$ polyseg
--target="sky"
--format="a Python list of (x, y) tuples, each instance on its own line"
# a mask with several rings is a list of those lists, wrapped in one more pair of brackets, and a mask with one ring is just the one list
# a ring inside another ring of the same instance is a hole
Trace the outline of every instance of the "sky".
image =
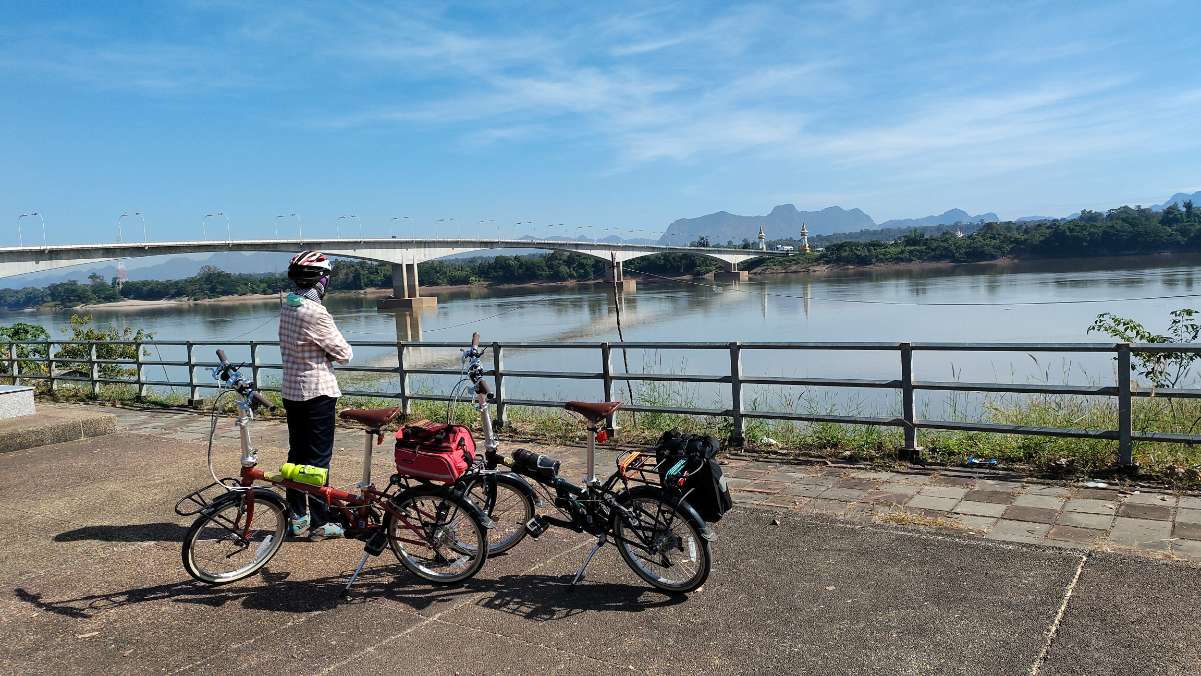
[(1011, 218), (1161, 202), (1173, 193), (1201, 187), (1201, 2), (958, 2), (859, 0), (765, 3), (579, 3), (157, 2), (85, 3), (0, 1), (0, 246), (41, 238), (35, 210), (45, 219), (49, 242), (114, 241), (119, 224), (126, 239), (172, 239), (264, 237), (301, 228), (307, 237), (357, 233), (409, 236), (495, 234), (658, 236), (672, 220), (719, 211), (759, 215), (784, 202), (806, 209), (861, 207), (878, 222), (959, 208)]

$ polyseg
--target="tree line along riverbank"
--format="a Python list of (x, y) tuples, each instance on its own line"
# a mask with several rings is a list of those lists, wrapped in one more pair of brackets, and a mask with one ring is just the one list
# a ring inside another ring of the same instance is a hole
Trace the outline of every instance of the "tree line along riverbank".
[[(752, 261), (746, 267), (753, 273), (816, 270), (823, 268), (984, 262), (1003, 259), (1070, 258), (1201, 251), (1201, 210), (1187, 202), (1159, 211), (1141, 207), (1122, 207), (1105, 212), (1084, 211), (1073, 219), (1032, 223), (988, 223), (968, 235), (953, 231), (928, 234), (920, 229), (891, 240), (853, 240), (829, 242), (822, 250), (809, 254)], [(93, 274), (86, 283), (70, 281), (45, 286), (0, 290), (0, 307), (11, 311), (42, 306), (72, 307), (129, 301), (193, 300), (273, 294), (290, 289), (285, 273), (235, 274), (208, 266), (192, 277), (175, 280), (133, 280), (122, 283)], [(419, 265), (423, 286), (460, 286), (482, 284), (529, 284), (598, 280), (604, 277), (608, 263), (590, 256), (558, 251), (545, 254), (431, 261)], [(679, 253), (665, 253), (640, 258), (627, 267), (628, 273), (670, 277), (699, 276), (718, 270), (719, 263), (706, 257)], [(343, 260), (336, 265), (335, 289), (349, 291), (392, 287), (390, 264)], [(704, 237), (693, 245), (709, 246)]]

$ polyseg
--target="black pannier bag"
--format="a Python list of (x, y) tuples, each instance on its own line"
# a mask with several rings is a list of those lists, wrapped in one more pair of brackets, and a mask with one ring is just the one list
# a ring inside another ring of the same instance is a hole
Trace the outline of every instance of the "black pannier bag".
[(720, 465), (715, 457), (721, 446), (711, 435), (685, 435), (675, 428), (662, 434), (655, 448), (656, 461), (661, 473), (665, 473), (681, 458), (686, 458), (688, 467), (691, 472), (683, 488), (687, 495), (686, 500), (706, 522), (713, 523), (719, 521), (733, 506), (733, 501)]

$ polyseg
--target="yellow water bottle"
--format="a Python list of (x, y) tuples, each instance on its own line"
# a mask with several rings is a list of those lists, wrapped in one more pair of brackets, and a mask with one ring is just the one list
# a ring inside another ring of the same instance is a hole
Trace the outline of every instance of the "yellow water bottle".
[(280, 468), (280, 473), (283, 478), (296, 482), (317, 486), (322, 486), (327, 483), (328, 473), (328, 469), (309, 465), (300, 465), (292, 463), (284, 463)]

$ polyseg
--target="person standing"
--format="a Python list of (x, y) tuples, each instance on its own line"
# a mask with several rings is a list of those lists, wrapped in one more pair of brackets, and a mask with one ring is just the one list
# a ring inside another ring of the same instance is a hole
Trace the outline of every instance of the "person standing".
[[(336, 403), (341, 394), (334, 372), (333, 363), (347, 364), (352, 357), (352, 350), (322, 302), (329, 287), (332, 267), (327, 257), (319, 251), (302, 251), (290, 260), (288, 276), (295, 288), (287, 297), (281, 308), (279, 337), (283, 375), (282, 394), (289, 435), (288, 462), (328, 468), (333, 454)], [(305, 530), (313, 541), (345, 536), (340, 524), (329, 522), (328, 507), (300, 490), (287, 489), (287, 501), (290, 507), (289, 534), (299, 537)]]

